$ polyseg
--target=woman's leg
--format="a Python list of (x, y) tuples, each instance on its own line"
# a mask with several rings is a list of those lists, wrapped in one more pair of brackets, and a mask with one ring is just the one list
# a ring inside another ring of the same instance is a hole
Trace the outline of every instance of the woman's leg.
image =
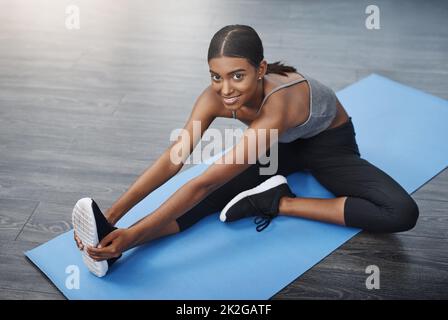
[(322, 221), (336, 224), (345, 225), (344, 208), (347, 197), (339, 197), (330, 199), (308, 198), (302, 198), (298, 197), (294, 198), (284, 197), (280, 200), (279, 209), (279, 215), (284, 215), (301, 217), (309, 219)]
[(157, 232), (152, 235), (147, 241), (151, 241), (162, 237), (178, 233), (187, 229), (203, 218), (209, 215), (220, 211), (230, 199), (240, 192), (248, 188), (252, 188), (265, 180), (269, 178), (269, 176), (261, 176), (258, 174), (259, 170), (259, 164), (254, 164), (242, 173), (228, 182), (224, 185), (209, 195), (194, 207), (175, 220), (171, 221)]
[(409, 230), (415, 226), (419, 213), (418, 207), (410, 195), (390, 176), (366, 160), (361, 158), (355, 138), (354, 128), (351, 121), (345, 124), (322, 133), (303, 142), (303, 146), (300, 151), (306, 156), (305, 165), (319, 182), (337, 197), (333, 199), (307, 199), (303, 198), (283, 199), (280, 203), (280, 211), (285, 214), (352, 226), (373, 232), (396, 232)]
[(253, 165), (243, 172), (210, 194), (203, 200), (194, 207), (176, 219), (180, 231), (183, 231), (190, 227), (203, 218), (214, 213), (220, 212), (231, 199), (242, 191), (255, 187), (272, 176), (270, 175), (260, 175), (259, 169), (260, 167), (259, 163)]
[(278, 143), (276, 155), (269, 150), (270, 161), (277, 161), (277, 165), (278, 171), (269, 175), (260, 175), (260, 168), (265, 167), (270, 167), (271, 163), (261, 165), (259, 161), (237, 176), (213, 192), (197, 205), (193, 208), (181, 216), (176, 220), (180, 231), (185, 230), (206, 216), (219, 212), (224, 208), (226, 204), (238, 194), (244, 191), (255, 187), (275, 175), (280, 174), (285, 176), (303, 166), (303, 161), (301, 153), (293, 153), (297, 148), (297, 144), (283, 143)]
[(166, 225), (151, 236), (151, 237), (146, 239), (146, 241), (150, 241), (166, 236), (178, 233), (180, 231), (178, 223), (176, 221), (172, 221)]
[(347, 158), (333, 159), (333, 165), (319, 168), (312, 171), (313, 176), (325, 187), (335, 195), (335, 199), (308, 199), (302, 198), (284, 199), (280, 203), (280, 210), (283, 214), (297, 216), (355, 227), (372, 232), (397, 232), (409, 230), (415, 226), (419, 213), (418, 207), (410, 195), (394, 180), (387, 174), (364, 159), (355, 156)]
[[(271, 164), (262, 165), (258, 162), (210, 194), (194, 207), (186, 212), (175, 220), (169, 223), (152, 236), (151, 240), (183, 231), (187, 229), (203, 218), (214, 213), (220, 212), (231, 199), (241, 192), (253, 188), (273, 176), (271, 175), (260, 175), (260, 167), (267, 166)], [(291, 156), (291, 152), (295, 147), (290, 144), (279, 144), (278, 149), (278, 159), (271, 158), (272, 161), (278, 161), (278, 171), (274, 174), (281, 174), (285, 175), (294, 169), (291, 167), (297, 168), (301, 160)]]

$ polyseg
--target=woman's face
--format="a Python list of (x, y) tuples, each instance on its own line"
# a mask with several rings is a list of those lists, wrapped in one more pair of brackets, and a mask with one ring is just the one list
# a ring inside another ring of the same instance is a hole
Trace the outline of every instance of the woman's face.
[(251, 65), (245, 58), (226, 57), (212, 58), (209, 63), (212, 87), (219, 96), (225, 107), (230, 110), (236, 110), (242, 107), (245, 103), (253, 98), (257, 89), (257, 79), (264, 74), (259, 74), (258, 70)]

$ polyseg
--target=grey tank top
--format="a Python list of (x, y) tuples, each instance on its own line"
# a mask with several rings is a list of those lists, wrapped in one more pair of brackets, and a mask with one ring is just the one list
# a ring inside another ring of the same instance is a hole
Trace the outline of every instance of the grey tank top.
[(309, 138), (327, 129), (336, 115), (336, 104), (337, 98), (333, 90), (316, 80), (303, 74), (299, 74), (305, 79), (298, 79), (288, 83), (278, 86), (265, 96), (257, 113), (259, 113), (268, 97), (275, 92), (281, 89), (304, 81), (308, 81), (310, 96), (310, 105), (309, 107), (310, 111), (308, 119), (301, 124), (290, 128), (287, 130), (280, 136), (278, 141), (282, 143), (288, 143), (300, 138)]

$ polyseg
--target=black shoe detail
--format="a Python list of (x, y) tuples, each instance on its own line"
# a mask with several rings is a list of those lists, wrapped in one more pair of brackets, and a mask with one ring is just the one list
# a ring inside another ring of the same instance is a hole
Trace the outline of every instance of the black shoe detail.
[[(99, 244), (101, 242), (103, 238), (105, 238), (108, 234), (117, 229), (116, 227), (109, 223), (104, 215), (99, 208), (99, 207), (96, 202), (92, 199), (92, 208), (94, 215), (97, 231)], [(113, 258), (107, 260), (108, 265), (109, 267), (119, 259), (122, 255), (120, 253), (120, 256)]]
[[(257, 231), (259, 232), (265, 229), (270, 224), (271, 220), (278, 216), (279, 210), (279, 203), (282, 197), (287, 196), (292, 198), (297, 196), (290, 190), (285, 177), (279, 175), (270, 178), (255, 188), (242, 192), (233, 198), (223, 210), (220, 216), (221, 221), (225, 221), (229, 222), (238, 220), (246, 217), (255, 216), (254, 222), (257, 226)], [(273, 187), (269, 187), (271, 183)]]

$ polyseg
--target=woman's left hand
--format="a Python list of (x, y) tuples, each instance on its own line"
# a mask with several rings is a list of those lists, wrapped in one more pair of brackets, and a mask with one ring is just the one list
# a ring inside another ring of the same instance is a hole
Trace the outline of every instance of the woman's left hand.
[(96, 248), (89, 246), (87, 248), (87, 254), (93, 259), (97, 261), (101, 261), (113, 258), (118, 257), (125, 251), (130, 248), (134, 240), (132, 235), (129, 229), (116, 229), (107, 235), (99, 244)]

